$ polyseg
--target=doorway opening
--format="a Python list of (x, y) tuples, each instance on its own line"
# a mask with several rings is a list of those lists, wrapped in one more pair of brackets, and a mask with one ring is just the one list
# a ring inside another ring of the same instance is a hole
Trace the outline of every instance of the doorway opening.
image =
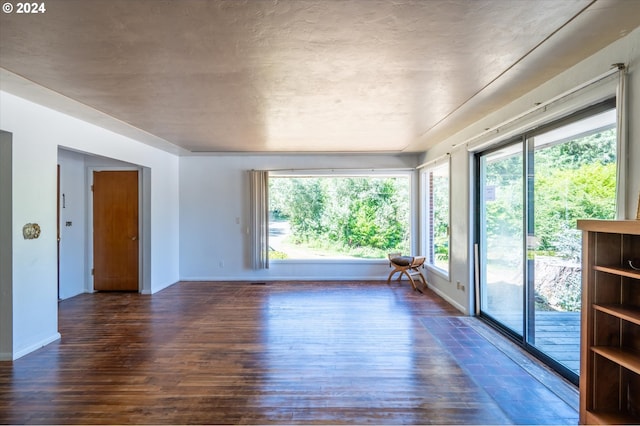
[(58, 149), (58, 164), (60, 165), (59, 224), (60, 230), (59, 299), (66, 299), (82, 293), (90, 293), (95, 292), (92, 271), (94, 267), (93, 227), (93, 196), (91, 189), (94, 171), (134, 171), (137, 175), (135, 206), (138, 210), (138, 233), (129, 237), (136, 237), (135, 241), (138, 251), (135, 264), (137, 277), (134, 291), (149, 294), (150, 283), (149, 266), (149, 228), (148, 219), (150, 200), (148, 196), (150, 184), (150, 169), (108, 158), (62, 148)]

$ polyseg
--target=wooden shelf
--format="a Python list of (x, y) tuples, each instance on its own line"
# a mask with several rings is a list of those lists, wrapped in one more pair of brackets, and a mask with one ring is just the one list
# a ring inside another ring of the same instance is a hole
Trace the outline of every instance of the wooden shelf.
[(635, 306), (625, 305), (620, 305), (610, 304), (600, 305), (596, 304), (592, 307), (597, 310), (627, 321), (631, 322), (637, 325), (640, 325), (640, 308)]
[(637, 374), (640, 374), (640, 353), (622, 348), (618, 347), (598, 346), (593, 346), (590, 350), (632, 371)]
[(625, 424), (633, 425), (637, 424), (637, 418), (627, 415), (623, 413), (615, 412), (605, 412), (591, 411), (587, 413), (586, 419), (586, 423), (596, 425), (610, 424), (619, 425), (627, 425)]
[(630, 234), (640, 235), (640, 220), (617, 220), (613, 221), (609, 220), (577, 220), (577, 228), (584, 231), (599, 232), (611, 233)]
[(628, 259), (640, 259), (640, 220), (607, 221), (603, 220), (578, 220), (578, 228), (583, 231), (582, 263), (582, 297), (580, 385), (580, 424), (640, 424), (640, 271), (635, 270), (627, 264)]
[[(630, 268), (603, 266), (595, 265), (593, 268), (594, 270), (608, 273), (616, 275), (623, 276), (636, 279), (640, 279), (640, 271), (637, 271)], [(634, 265), (635, 267), (635, 262)]]

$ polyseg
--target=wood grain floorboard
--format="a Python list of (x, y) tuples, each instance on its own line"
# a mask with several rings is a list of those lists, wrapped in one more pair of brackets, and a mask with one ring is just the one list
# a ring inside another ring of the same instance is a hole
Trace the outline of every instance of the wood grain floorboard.
[(458, 317), (457, 311), (429, 290), (424, 295), (411, 291), (406, 282), (389, 286), (382, 282), (275, 282), (261, 287), (237, 282), (182, 282), (151, 296), (128, 293), (101, 293), (80, 295), (59, 303), (59, 326), (63, 339), (13, 362), (0, 363), (0, 424), (436, 424), (508, 424), (510, 419), (424, 327), (422, 317)]

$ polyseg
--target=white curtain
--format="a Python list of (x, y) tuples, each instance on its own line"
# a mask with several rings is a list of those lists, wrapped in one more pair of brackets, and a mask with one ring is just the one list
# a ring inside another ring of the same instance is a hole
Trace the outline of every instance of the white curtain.
[(269, 269), (268, 252), (269, 245), (268, 240), (268, 181), (269, 171), (252, 170), (249, 172), (250, 180), (250, 204), (251, 224), (250, 228), (251, 248), (251, 265), (253, 269)]
[[(616, 97), (617, 127), (617, 172), (616, 195), (617, 205), (616, 218), (620, 220), (625, 219), (627, 202), (626, 196), (628, 165), (628, 157), (627, 101), (626, 78), (626, 67), (618, 63), (618, 83)], [(633, 202), (633, 198), (628, 201)]]

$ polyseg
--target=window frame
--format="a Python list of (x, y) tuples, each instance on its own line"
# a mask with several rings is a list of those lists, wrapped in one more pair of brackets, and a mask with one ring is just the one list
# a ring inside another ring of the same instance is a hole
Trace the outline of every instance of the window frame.
[[(423, 214), (421, 218), (421, 223), (424, 229), (421, 236), (421, 243), (426, 257), (425, 266), (429, 271), (438, 275), (450, 281), (451, 267), (451, 180), (451, 164), (449, 154), (443, 159), (434, 161), (422, 168), (420, 172), (420, 177), (423, 189), (420, 194)], [(446, 270), (435, 264), (436, 254), (434, 248), (435, 237), (433, 233), (433, 223), (434, 219), (431, 206), (433, 202), (433, 198), (434, 192), (430, 180), (430, 176), (434, 171), (442, 168), (446, 168), (447, 180), (447, 189), (444, 191), (447, 195), (447, 212), (446, 216), (447, 238), (447, 255)]]
[[(624, 129), (624, 123), (620, 122), (620, 104), (614, 95), (598, 102), (585, 105), (561, 117), (554, 117), (536, 125), (525, 128), (514, 137), (505, 138), (490, 145), (486, 144), (471, 151), (474, 155), (475, 200), (473, 209), (475, 217), (474, 228), (474, 245), (481, 246), (483, 228), (480, 210), (482, 193), (481, 188), (481, 173), (480, 160), (481, 156), (507, 147), (519, 141), (522, 145), (523, 163), (522, 177), (525, 187), (522, 194), (524, 209), (522, 224), (525, 236), (529, 234), (530, 218), (534, 215), (530, 209), (530, 194), (528, 190), (530, 172), (528, 155), (534, 151), (535, 137), (611, 110), (615, 110), (616, 114), (616, 191), (615, 205), (618, 210), (621, 204), (620, 193), (621, 180), (619, 178), (621, 171), (625, 166), (625, 162), (621, 155), (621, 151), (624, 147), (623, 135), (619, 134), (620, 128)], [(528, 316), (535, 316), (535, 307), (534, 290), (531, 273), (532, 269), (523, 261), (523, 277), (524, 281), (523, 304), (523, 322), (522, 329), (515, 332), (490, 313), (482, 309), (480, 305), (484, 288), (480, 277), (476, 297), (477, 316), (490, 324), (495, 328), (512, 338), (517, 344), (536, 356), (574, 384), (578, 384), (578, 375), (567, 367), (544, 352), (530, 340), (532, 329), (535, 336), (535, 326)], [(530, 259), (529, 239), (525, 237), (522, 242), (524, 259)], [(478, 268), (484, 268), (481, 261), (479, 261)], [(479, 269), (476, 273), (482, 276), (483, 272)]]

